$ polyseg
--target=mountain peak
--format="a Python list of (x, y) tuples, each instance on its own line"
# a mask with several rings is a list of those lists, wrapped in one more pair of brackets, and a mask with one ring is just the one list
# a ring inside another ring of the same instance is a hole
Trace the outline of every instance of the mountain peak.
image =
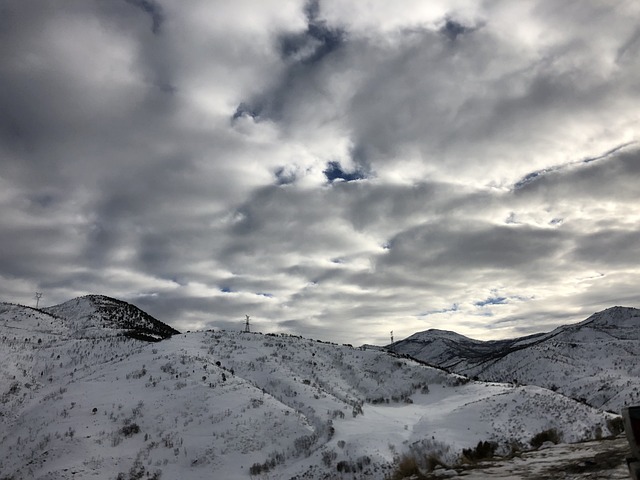
[(406, 339), (409, 341), (425, 341), (439, 339), (447, 339), (459, 341), (462, 340), (471, 341), (475, 341), (470, 338), (456, 332), (452, 331), (432, 328), (427, 330), (415, 333)]
[(576, 325), (583, 326), (589, 325), (593, 327), (597, 326), (602, 327), (627, 327), (640, 326), (640, 309), (630, 307), (614, 306), (599, 312), (595, 313), (585, 320)]
[(41, 310), (63, 319), (69, 328), (78, 336), (104, 336), (109, 330), (116, 331), (123, 331), (126, 335), (146, 341), (158, 341), (169, 337), (180, 332), (161, 322), (137, 307), (124, 301), (102, 295), (91, 294), (75, 298), (59, 305), (46, 308)]

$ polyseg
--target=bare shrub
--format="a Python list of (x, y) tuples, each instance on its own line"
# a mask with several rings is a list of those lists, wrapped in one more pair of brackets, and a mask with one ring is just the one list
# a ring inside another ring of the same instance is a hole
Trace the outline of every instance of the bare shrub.
[(484, 441), (479, 441), (476, 447), (474, 448), (463, 449), (462, 456), (463, 454), (463, 458), (470, 462), (474, 462), (486, 459), (492, 458), (497, 448), (497, 444), (494, 442)]
[(532, 437), (530, 441), (531, 447), (538, 448), (546, 442), (551, 442), (557, 444), (561, 441), (562, 435), (554, 428), (550, 428), (550, 429), (540, 432)]
[(419, 468), (417, 459), (412, 455), (403, 455), (400, 459), (391, 476), (391, 480), (401, 480), (407, 478), (415, 478), (416, 480), (420, 480), (426, 478), (422, 473)]
[(126, 437), (131, 437), (131, 436), (140, 432), (140, 430), (139, 426), (135, 423), (131, 423), (122, 427), (119, 432)]
[(606, 423), (608, 428), (611, 433), (611, 435), (616, 436), (624, 432), (624, 422), (622, 417), (616, 417), (612, 419), (608, 419)]

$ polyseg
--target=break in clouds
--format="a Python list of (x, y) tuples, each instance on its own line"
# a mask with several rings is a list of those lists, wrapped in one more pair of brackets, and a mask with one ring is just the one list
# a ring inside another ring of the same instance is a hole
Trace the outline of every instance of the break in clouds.
[(100, 293), (130, 301), (178, 329), (241, 328), (247, 313), (258, 331), (280, 331), (347, 343), (387, 343), (391, 329), (397, 339), (427, 328), (451, 329), (478, 338), (499, 338), (546, 330), (613, 305), (638, 306), (640, 165), (638, 113), (640, 106), (640, 6), (633, 2), (479, 2), (473, 1), (397, 2), (305, 1), (169, 2), (149, 0), (47, 2), (43, 1), (0, 3), (0, 287), (4, 301), (33, 304), (34, 291), (44, 292), (42, 304), (52, 305), (86, 293)]

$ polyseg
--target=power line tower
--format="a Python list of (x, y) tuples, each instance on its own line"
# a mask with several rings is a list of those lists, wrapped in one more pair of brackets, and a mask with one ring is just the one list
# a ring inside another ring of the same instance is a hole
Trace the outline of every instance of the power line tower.
[(394, 343), (393, 329), (390, 333), (391, 343)]
[(246, 333), (250, 333), (250, 317), (249, 315), (245, 315), (246, 317), (246, 319), (244, 331)]
[(39, 301), (42, 296), (42, 293), (40, 292), (36, 292), (35, 295), (36, 303), (36, 307), (37, 309), (39, 305)]

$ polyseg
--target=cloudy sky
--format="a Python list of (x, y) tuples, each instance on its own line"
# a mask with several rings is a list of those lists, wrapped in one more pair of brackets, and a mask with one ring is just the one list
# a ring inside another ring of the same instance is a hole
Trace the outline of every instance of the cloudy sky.
[(141, 0), (1, 0), (0, 13), (0, 300), (35, 305), (34, 292), (43, 292), (41, 305), (51, 305), (92, 292), (128, 300), (178, 329), (241, 328), (248, 313), (256, 330), (285, 332), (339, 342), (383, 344), (428, 328), (451, 329), (476, 338), (501, 338), (548, 330), (613, 305), (640, 306), (640, 3), (635, 0), (601, 1), (329, 0), (310, 1), (280, 0), (189, 1)]

